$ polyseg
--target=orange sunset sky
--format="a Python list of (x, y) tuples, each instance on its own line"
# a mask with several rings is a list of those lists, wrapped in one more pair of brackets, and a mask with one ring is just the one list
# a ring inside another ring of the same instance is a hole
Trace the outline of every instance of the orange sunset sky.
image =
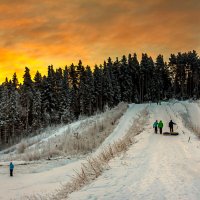
[(199, 54), (200, 48), (200, 0), (56, 0), (0, 0), (0, 82), (4, 81), (7, 75), (10, 79), (15, 71), (21, 81), (24, 71), (25, 66), (30, 68), (33, 76), (38, 69), (44, 75), (47, 71), (47, 66), (53, 64), (55, 68), (76, 63), (81, 59), (84, 65), (88, 64), (92, 66), (99, 64), (109, 57), (113, 58), (135, 52), (140, 56), (143, 51), (154, 57), (161, 53), (167, 58), (171, 53), (176, 53), (179, 51), (187, 51), (195, 49)]

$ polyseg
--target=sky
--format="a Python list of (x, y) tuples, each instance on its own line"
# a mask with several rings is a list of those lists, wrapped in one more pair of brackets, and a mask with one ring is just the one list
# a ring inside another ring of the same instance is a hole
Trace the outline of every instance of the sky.
[(96, 64), (100, 64), (109, 57), (114, 60), (130, 53), (137, 53), (139, 57), (143, 51), (154, 58), (159, 54), (163, 54), (166, 59), (172, 53), (183, 52), (193, 50), (200, 52), (200, 0), (56, 0), (0, 0), (0, 82), (4, 81), (6, 76), (10, 79), (15, 71), (21, 81), (25, 67), (30, 67), (32, 78), (37, 70), (46, 75), (48, 65), (54, 65), (54, 68), (63, 67), (72, 63), (77, 64), (80, 58), (84, 65), (89, 65), (92, 67)]

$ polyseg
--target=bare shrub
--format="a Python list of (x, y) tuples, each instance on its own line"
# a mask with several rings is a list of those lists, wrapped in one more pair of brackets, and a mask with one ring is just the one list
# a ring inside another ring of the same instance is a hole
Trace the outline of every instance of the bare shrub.
[[(69, 182), (64, 186), (55, 194), (50, 196), (50, 195), (42, 197), (37, 198), (35, 195), (33, 199), (50, 199), (57, 200), (64, 199), (68, 198), (69, 194), (80, 189), (91, 182), (92, 181), (99, 177), (103, 172), (105, 170), (109, 168), (109, 161), (115, 157), (127, 151), (132, 144), (135, 143), (134, 136), (142, 132), (144, 128), (144, 124), (147, 122), (148, 118), (148, 114), (147, 110), (144, 110), (138, 117), (138, 119), (134, 122), (132, 126), (126, 135), (121, 139), (109, 145), (100, 152), (97, 156), (93, 157), (88, 157), (85, 164), (83, 162), (79, 171), (74, 170), (75, 174), (72, 177), (71, 181)], [(78, 137), (78, 135), (76, 135), (76, 140)]]
[(26, 161), (31, 161), (38, 160), (42, 157), (41, 156), (39, 151), (36, 151), (32, 152), (26, 152), (22, 157), (22, 159)]
[(48, 200), (52, 197), (51, 196), (47, 195), (46, 196), (37, 194), (37, 195), (23, 196), (19, 199), (24, 200)]
[(120, 140), (112, 145), (110, 145), (106, 148), (97, 156), (93, 158), (92, 157), (88, 158), (86, 163), (83, 163), (80, 170), (79, 171), (75, 171), (75, 175), (73, 176), (71, 181), (64, 186), (57, 194), (52, 196), (52, 199), (60, 199), (67, 198), (69, 194), (80, 189), (85, 185), (89, 183), (97, 178), (102, 174), (104, 170), (109, 168), (108, 162), (117, 155), (119, 155), (124, 152), (127, 151), (130, 146), (133, 142), (129, 137), (124, 137), (124, 138)]
[(66, 134), (51, 139), (48, 143), (54, 144), (55, 145), (51, 145), (51, 149), (50, 151), (48, 146), (44, 147), (46, 153), (47, 152), (52, 151), (57, 152), (53, 155), (61, 154), (70, 155), (84, 155), (91, 152), (95, 149), (99, 147), (100, 145), (105, 139), (113, 130), (117, 124), (117, 122), (126, 110), (128, 105), (124, 103), (120, 103), (118, 106), (112, 109), (108, 109), (103, 113), (91, 121), (92, 120), (87, 120), (79, 125), (82, 127), (77, 130), (72, 130), (70, 129), (66, 131)]
[(85, 154), (90, 152), (100, 146), (100, 145), (105, 139), (112, 132), (116, 125), (116, 123), (126, 110), (128, 105), (124, 103), (120, 103), (116, 108), (109, 110), (107, 107), (107, 110), (102, 115), (100, 118), (98, 118), (90, 124), (87, 124), (87, 128), (83, 129), (81, 133), (77, 132), (72, 135), (67, 134), (62, 137), (61, 141), (64, 143), (58, 144), (60, 150), (65, 152), (67, 154)]
[(118, 156), (122, 153), (127, 151), (131, 145), (135, 142), (134, 137), (136, 135), (142, 132), (144, 127), (144, 125), (147, 121), (148, 117), (147, 118), (148, 114), (146, 108), (138, 117), (137, 121), (134, 121), (134, 123), (128, 132), (128, 134), (123, 137), (123, 138), (103, 149), (99, 155), (95, 157), (91, 157), (87, 159), (87, 162), (82, 164), (81, 168), (78, 172), (76, 171), (75, 170), (75, 174), (70, 182), (65, 185), (57, 194), (52, 196), (52, 199), (60, 199), (67, 198), (69, 194), (80, 189), (85, 185), (90, 183), (93, 180), (100, 176), (105, 169), (109, 168), (108, 162), (113, 158), (116, 156)]
[(57, 156), (63, 155), (63, 152), (60, 151), (57, 147), (58, 146), (54, 146), (50, 141), (46, 144), (45, 143), (43, 148), (37, 148), (37, 147), (34, 149), (30, 149), (25, 152), (21, 157), (22, 159), (26, 161), (30, 161), (44, 159), (50, 159)]
[[(183, 114), (181, 114), (182, 119), (185, 126), (186, 127), (190, 130), (193, 131), (196, 136), (200, 138), (200, 127), (192, 122), (189, 117), (188, 114), (187, 114), (185, 113)], [(186, 107), (187, 112), (188, 113), (188, 109)]]
[(20, 154), (25, 152), (25, 150), (27, 147), (27, 141), (23, 140), (17, 145), (17, 153), (21, 153)]
[[(70, 125), (66, 128), (65, 133), (49, 139), (48, 142), (39, 142), (33, 146), (30, 147), (36, 140), (39, 141), (39, 138), (35, 138), (31, 140), (30, 146), (27, 142), (26, 148), (26, 152), (21, 151), (22, 155), (20, 155), (23, 160), (29, 161), (43, 159), (50, 159), (57, 156), (64, 156), (71, 155), (69, 156), (80, 155), (85, 155), (92, 152), (94, 149), (98, 148), (105, 139), (113, 131), (117, 124), (120, 118), (124, 113), (128, 107), (128, 103), (120, 103), (119, 105), (112, 109), (107, 108), (105, 112), (98, 115), (92, 118), (89, 118), (83, 121), (73, 130)], [(20, 158), (17, 154), (16, 157)], [(21, 149), (23, 147), (22, 142)]]
[(196, 134), (199, 139), (200, 137), (200, 127), (192, 124), (191, 123), (190, 127), (195, 134)]

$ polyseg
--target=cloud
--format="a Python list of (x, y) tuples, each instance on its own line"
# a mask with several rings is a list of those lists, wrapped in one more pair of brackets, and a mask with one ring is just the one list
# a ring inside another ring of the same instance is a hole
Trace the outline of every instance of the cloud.
[[(186, 51), (194, 49), (200, 51), (200, 36), (199, 38), (200, 25), (199, 16), (200, 2), (197, 0), (184, 1), (180, 0), (151, 0), (122, 0), (103, 0), (99, 1), (95, 0), (61, 0), (57, 1), (51, 0), (45, 0), (41, 1), (37, 0), (22, 1), (12, 0), (1, 0), (0, 7), (1, 16), (0, 17), (0, 37), (1, 55), (0, 64), (1, 76), (13, 74), (16, 67), (19, 72), (23, 73), (25, 65), (29, 63), (30, 68), (34, 71), (37, 67), (39, 71), (43, 71), (48, 64), (53, 64), (56, 66), (63, 66), (72, 62), (77, 63), (80, 58), (86, 64), (94, 65), (96, 63), (102, 63), (103, 60), (110, 56), (114, 58), (121, 55), (135, 52), (140, 54), (145, 51), (154, 57), (160, 53), (167, 56), (171, 53), (175, 53), (179, 51)], [(8, 65), (10, 68), (9, 73), (4, 71)]]

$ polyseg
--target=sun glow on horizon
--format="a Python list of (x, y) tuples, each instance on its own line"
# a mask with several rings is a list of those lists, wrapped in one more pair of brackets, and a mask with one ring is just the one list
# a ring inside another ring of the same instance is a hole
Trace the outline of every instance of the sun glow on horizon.
[[(125, 55), (137, 53), (139, 60), (142, 53), (146, 53), (154, 58), (160, 54), (164, 55), (166, 62), (171, 53), (186, 52), (193, 50), (200, 52), (200, 40), (199, 36), (200, 28), (200, 20), (196, 20), (200, 17), (199, 8), (200, 10), (200, 0), (183, 1), (179, 0), (151, 0), (153, 1), (143, 0), (139, 1), (135, 0), (111, 0), (107, 1), (79, 0), (74, 1), (68, 0), (60, 0), (59, 2), (43, 0), (45, 1), (33, 0), (25, 1), (11, 0), (1, 0), (0, 7), (1, 16), (0, 25), (1, 29), (0, 34), (0, 82), (4, 81), (7, 76), (10, 80), (15, 71), (21, 83), (25, 68), (26, 67), (30, 68), (32, 80), (37, 69), (44, 76), (47, 72), (47, 66), (52, 65), (56, 68), (68, 66), (72, 63), (77, 64), (79, 60), (82, 60), (84, 66), (89, 65), (92, 69), (95, 64), (99, 65), (110, 56), (114, 61), (116, 57), (120, 58)], [(17, 8), (18, 12), (14, 12)]]

